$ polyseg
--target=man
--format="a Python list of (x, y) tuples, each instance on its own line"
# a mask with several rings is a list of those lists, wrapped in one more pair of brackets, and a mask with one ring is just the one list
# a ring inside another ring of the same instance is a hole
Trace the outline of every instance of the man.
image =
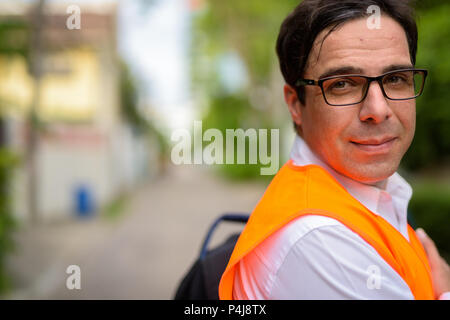
[[(427, 74), (426, 70), (415, 68), (417, 45), (417, 30), (412, 11), (405, 0), (304, 0), (286, 19), (281, 28), (277, 44), (277, 51), (285, 80), (284, 95), (298, 134), (291, 153), (291, 159), (277, 174), (256, 207), (239, 239), (220, 284), (219, 295), (224, 299), (449, 299), (450, 269), (423, 230), (414, 231), (407, 223), (407, 206), (412, 194), (411, 187), (396, 171), (414, 136), (415, 124), (415, 100), (422, 92)], [(381, 15), (375, 20), (366, 13), (379, 8)]]

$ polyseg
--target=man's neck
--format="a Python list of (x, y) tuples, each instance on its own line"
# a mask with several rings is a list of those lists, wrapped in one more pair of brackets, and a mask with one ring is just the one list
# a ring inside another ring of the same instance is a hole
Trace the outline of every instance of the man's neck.
[(370, 183), (370, 185), (371, 185), (378, 188), (382, 190), (386, 190), (387, 184), (387, 179), (373, 183)]

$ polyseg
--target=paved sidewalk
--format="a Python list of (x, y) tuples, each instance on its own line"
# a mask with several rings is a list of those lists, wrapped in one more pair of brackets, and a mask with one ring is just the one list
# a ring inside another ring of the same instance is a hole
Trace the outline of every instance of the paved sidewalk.
[[(10, 257), (8, 263), (15, 289), (9, 297), (13, 299), (171, 299), (182, 276), (193, 262), (205, 234), (213, 220), (225, 211), (250, 212), (265, 190), (266, 185), (258, 182), (236, 184), (219, 179), (200, 167), (183, 166), (171, 168), (167, 175), (142, 187), (134, 193), (128, 204), (125, 212), (115, 220), (108, 220), (104, 218), (39, 226), (20, 230), (15, 236), (17, 247), (16, 253)], [(66, 285), (66, 267), (74, 264), (81, 267), (81, 290), (67, 290)], [(228, 233), (242, 226), (227, 226), (220, 227), (214, 239), (216, 243), (224, 239)]]

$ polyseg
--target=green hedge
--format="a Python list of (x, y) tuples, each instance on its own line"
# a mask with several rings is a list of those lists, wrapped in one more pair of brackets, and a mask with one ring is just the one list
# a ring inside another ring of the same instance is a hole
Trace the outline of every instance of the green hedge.
[(9, 287), (9, 283), (5, 268), (5, 257), (12, 248), (11, 233), (15, 225), (12, 216), (11, 209), (12, 211), (11, 200), (11, 190), (10, 186), (13, 169), (17, 164), (17, 157), (9, 151), (5, 149), (0, 149), (0, 293), (4, 293)]
[(450, 263), (450, 184), (446, 184), (429, 182), (421, 182), (423, 183), (413, 184), (414, 193), (409, 206), (409, 210), (412, 215), (414, 224), (418, 227), (422, 227), (435, 242), (442, 256), (444, 256)]

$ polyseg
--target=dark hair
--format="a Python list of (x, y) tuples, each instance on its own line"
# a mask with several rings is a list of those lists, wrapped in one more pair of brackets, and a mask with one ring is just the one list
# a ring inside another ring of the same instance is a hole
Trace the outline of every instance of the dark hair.
[[(415, 65), (416, 58), (418, 34), (414, 11), (408, 0), (304, 0), (289, 14), (282, 24), (280, 30), (276, 45), (276, 49), (280, 64), (280, 68), (286, 83), (295, 88), (294, 83), (303, 76), (309, 55), (317, 35), (322, 31), (330, 27), (332, 32), (340, 25), (346, 22), (368, 16), (367, 10), (370, 5), (376, 5), (380, 8), (381, 12), (389, 16), (400, 24), (405, 31), (409, 47), (410, 56), (412, 64)], [(304, 92), (304, 88), (300, 87), (297, 91), (299, 100), (303, 103), (305, 102)]]

